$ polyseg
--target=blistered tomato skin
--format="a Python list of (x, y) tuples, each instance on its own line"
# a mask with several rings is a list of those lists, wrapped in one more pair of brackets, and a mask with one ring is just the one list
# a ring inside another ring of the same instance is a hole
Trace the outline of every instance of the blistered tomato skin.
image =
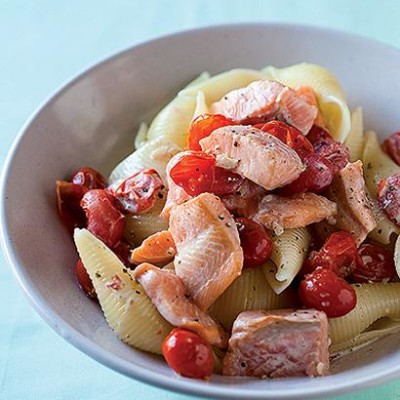
[(390, 176), (386, 179), (381, 180), (378, 186), (378, 194), (377, 198), (379, 206), (384, 212), (390, 220), (398, 226), (400, 226), (400, 174), (395, 174)]
[(332, 270), (338, 277), (347, 277), (352, 271), (354, 269), (357, 258), (357, 246), (352, 236), (348, 232), (342, 231), (332, 233), (319, 251), (311, 251), (302, 268), (301, 274), (304, 275), (308, 274), (315, 270), (317, 267), (321, 267)]
[(83, 167), (75, 171), (71, 176), (71, 180), (74, 184), (84, 186), (90, 189), (104, 189), (107, 185), (107, 181), (99, 172), (94, 169), (90, 167)]
[(125, 217), (119, 210), (116, 204), (116, 200), (106, 191), (101, 189), (96, 189), (86, 192), (81, 201), (81, 206), (85, 212), (87, 221), (87, 229), (104, 242), (107, 246), (112, 248), (114, 246), (120, 241), (123, 233), (125, 222)]
[(271, 255), (273, 247), (273, 242), (270, 236), (262, 225), (252, 220), (245, 218), (234, 218), (238, 229), (241, 246), (243, 250), (244, 260), (243, 268), (252, 268), (261, 265), (269, 259)]
[(302, 159), (315, 152), (313, 146), (310, 142), (300, 131), (293, 127), (283, 122), (274, 120), (264, 123), (255, 125), (255, 127), (261, 130), (274, 136), (290, 147), (297, 152)]
[(90, 297), (96, 299), (97, 297), (93, 284), (81, 260), (79, 259), (76, 264), (75, 269), (75, 274), (79, 285), (84, 292)]
[(157, 199), (164, 196), (163, 192), (164, 186), (161, 178), (155, 170), (150, 169), (140, 171), (125, 179), (112, 193), (114, 197), (118, 200), (118, 204), (122, 210), (122, 211), (133, 214), (139, 214), (150, 210), (154, 205)]
[(299, 297), (305, 307), (312, 308), (325, 312), (329, 318), (340, 317), (347, 314), (356, 306), (357, 300), (356, 294), (354, 288), (343, 279), (339, 277), (330, 269), (319, 267), (311, 273), (305, 276), (299, 286)]
[(303, 158), (304, 163), (307, 167), (305, 171), (294, 181), (282, 188), (281, 192), (288, 195), (305, 192), (321, 193), (321, 192), (330, 185), (333, 179), (335, 169), (332, 163), (327, 159), (317, 154), (312, 153)]
[(220, 114), (205, 114), (197, 117), (192, 123), (189, 129), (188, 135), (187, 146), (189, 150), (199, 151), (202, 150), (199, 143), (201, 139), (207, 137), (215, 130), (222, 127), (236, 125), (233, 121)]
[(199, 151), (183, 156), (175, 166), (171, 169), (170, 174), (171, 179), (179, 186), (183, 188), (189, 195), (196, 196), (202, 193), (207, 192), (219, 195), (225, 195), (233, 193), (243, 184), (244, 178), (237, 174), (217, 166), (216, 161), (214, 157), (203, 152)]
[(184, 329), (176, 328), (171, 331), (162, 344), (162, 352), (167, 363), (176, 373), (185, 377), (199, 379), (207, 379), (212, 375), (214, 360), (210, 344), (196, 333)]
[(396, 132), (392, 134), (384, 141), (382, 145), (382, 149), (387, 153), (396, 164), (400, 166), (400, 132)]
[(357, 261), (355, 266), (349, 278), (356, 283), (381, 282), (387, 282), (391, 280), (395, 274), (394, 255), (388, 250), (376, 244), (364, 243), (359, 247)]

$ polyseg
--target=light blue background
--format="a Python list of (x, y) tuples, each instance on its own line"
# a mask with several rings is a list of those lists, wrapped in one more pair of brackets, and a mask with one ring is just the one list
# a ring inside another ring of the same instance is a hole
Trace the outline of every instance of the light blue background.
[[(161, 35), (185, 29), (222, 23), (264, 21), (310, 24), (334, 28), (375, 38), (400, 48), (400, 2), (383, 0), (331, 1), (306, 0), (242, 1), (183, 1), (100, 1), (58, 1), (0, 0), (0, 166), (2, 168), (7, 151), (21, 126), (42, 100), (72, 76), (102, 59), (122, 49)], [(194, 398), (157, 389), (124, 377), (95, 362), (58, 337), (32, 310), (8, 270), (0, 252), (0, 399), (102, 400), (109, 399), (166, 399), (181, 400)], [(400, 379), (379, 387), (336, 398), (341, 400), (360, 399), (400, 399)]]

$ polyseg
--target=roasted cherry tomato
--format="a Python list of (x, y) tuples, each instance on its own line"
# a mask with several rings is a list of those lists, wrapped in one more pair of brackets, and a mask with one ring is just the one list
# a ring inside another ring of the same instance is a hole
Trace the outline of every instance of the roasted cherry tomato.
[(162, 344), (162, 352), (168, 365), (177, 373), (188, 378), (205, 379), (209, 378), (212, 373), (214, 360), (210, 344), (204, 339), (197, 334), (188, 330), (176, 328), (171, 331)]
[(349, 278), (354, 282), (358, 283), (373, 282), (386, 282), (393, 278), (395, 274), (394, 256), (390, 251), (376, 244), (364, 243), (359, 247), (357, 261), (355, 266)]
[(107, 185), (107, 181), (99, 172), (94, 169), (90, 167), (82, 167), (72, 174), (70, 180), (75, 184), (84, 186), (90, 189), (104, 189)]
[(244, 267), (247, 268), (255, 267), (261, 265), (269, 259), (271, 255), (273, 247), (273, 243), (270, 236), (262, 225), (250, 219), (244, 218), (236, 218), (235, 221), (238, 229), (241, 245), (243, 249), (244, 259)]
[(333, 137), (330, 134), (327, 130), (319, 126), (315, 125), (313, 125), (311, 129), (307, 135), (307, 139), (313, 144), (322, 139), (334, 141)]
[(378, 186), (378, 195), (377, 199), (380, 207), (385, 213), (390, 220), (397, 225), (400, 226), (400, 174), (395, 174), (390, 176), (386, 179), (381, 180)]
[(197, 117), (192, 123), (189, 129), (188, 135), (187, 144), (188, 149), (197, 151), (202, 150), (200, 144), (199, 145), (200, 140), (208, 136), (215, 130), (221, 127), (235, 125), (235, 122), (229, 119), (222, 115), (218, 114), (204, 114)]
[(118, 201), (123, 211), (134, 214), (139, 214), (149, 210), (153, 207), (157, 199), (164, 196), (163, 192), (164, 188), (162, 180), (157, 172), (153, 169), (145, 169), (147, 170), (142, 170), (134, 174), (126, 179), (119, 185), (117, 189), (113, 191), (113, 195)]
[(357, 246), (352, 236), (348, 232), (342, 231), (332, 233), (319, 251), (312, 251), (309, 255), (304, 264), (302, 270), (303, 275), (310, 273), (318, 267), (322, 267), (330, 270), (340, 277), (346, 277), (351, 273), (355, 265), (357, 257)]
[(56, 191), (57, 211), (62, 221), (69, 231), (72, 232), (75, 227), (84, 227), (86, 221), (85, 214), (80, 206), (80, 201), (84, 195), (89, 189), (80, 185), (65, 181), (56, 181)]
[(383, 150), (387, 153), (396, 164), (400, 166), (400, 132), (396, 132), (392, 134), (383, 142), (382, 146)]
[(314, 149), (312, 144), (309, 141), (300, 131), (293, 127), (283, 122), (274, 120), (263, 124), (259, 124), (255, 125), (255, 127), (278, 138), (279, 139), (297, 152), (301, 158), (308, 156), (310, 153), (314, 153)]
[(94, 298), (96, 299), (97, 297), (94, 287), (89, 275), (86, 270), (81, 260), (79, 259), (76, 264), (75, 268), (75, 272), (78, 283), (81, 288), (89, 297)]
[(282, 188), (281, 192), (288, 195), (293, 194), (310, 191), (310, 192), (319, 193), (331, 184), (334, 176), (334, 166), (329, 160), (314, 153), (312, 153), (303, 158), (303, 162), (307, 167), (305, 171), (294, 181)]
[(170, 176), (173, 181), (184, 189), (190, 196), (196, 196), (201, 193), (208, 192), (220, 195), (234, 193), (240, 187), (244, 180), (241, 176), (232, 172), (216, 166), (216, 161), (214, 157), (203, 152), (193, 152), (182, 157), (170, 171)]
[(124, 215), (119, 210), (116, 204), (116, 200), (107, 191), (100, 189), (96, 189), (86, 192), (81, 201), (81, 206), (86, 213), (87, 223), (87, 229), (104, 242), (107, 246), (112, 247), (116, 245), (122, 236), (124, 228)]
[(345, 315), (355, 307), (357, 300), (355, 291), (353, 287), (343, 279), (339, 277), (330, 269), (319, 267), (311, 273), (305, 276), (301, 282), (299, 288), (299, 293), (300, 299), (305, 307), (312, 308), (325, 312), (329, 318), (338, 317)]
[(348, 147), (344, 144), (340, 142), (329, 139), (320, 139), (314, 143), (314, 148), (316, 153), (325, 158), (329, 160), (333, 165), (335, 174), (345, 167), (349, 160), (349, 156), (350, 156)]
[(114, 245), (112, 249), (113, 251), (123, 263), (123, 264), (129, 268), (134, 266), (131, 262), (131, 248), (129, 244), (123, 238), (115, 245)]

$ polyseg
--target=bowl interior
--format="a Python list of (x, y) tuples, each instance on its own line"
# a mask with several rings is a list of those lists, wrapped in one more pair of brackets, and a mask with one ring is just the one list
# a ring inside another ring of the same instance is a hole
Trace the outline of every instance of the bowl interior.
[(133, 48), (102, 63), (77, 78), (56, 94), (27, 124), (14, 147), (4, 174), (2, 212), (3, 245), (17, 278), (36, 309), (51, 326), (76, 346), (101, 362), (127, 375), (168, 388), (197, 394), (235, 398), (295, 398), (341, 392), (353, 388), (380, 382), (399, 373), (400, 369), (399, 337), (388, 337), (362, 351), (351, 354), (333, 364), (334, 375), (319, 379), (292, 379), (268, 381), (214, 377), (207, 383), (177, 378), (161, 359), (130, 348), (119, 341), (108, 327), (98, 306), (86, 298), (76, 284), (71, 268), (77, 258), (72, 241), (58, 220), (55, 209), (54, 183), (82, 165), (90, 165), (107, 174), (115, 164), (132, 150), (135, 129), (141, 121), (148, 121), (179, 89), (204, 70), (215, 73), (237, 67), (260, 68), (267, 65), (282, 66), (303, 62), (320, 64), (333, 72), (342, 83), (352, 107), (361, 105), (364, 110), (366, 129), (375, 129), (382, 137), (399, 128), (397, 104), (400, 104), (400, 80), (396, 79), (400, 60), (400, 52), (375, 42), (341, 33), (308, 27), (281, 25), (240, 25), (210, 28), (174, 35)]

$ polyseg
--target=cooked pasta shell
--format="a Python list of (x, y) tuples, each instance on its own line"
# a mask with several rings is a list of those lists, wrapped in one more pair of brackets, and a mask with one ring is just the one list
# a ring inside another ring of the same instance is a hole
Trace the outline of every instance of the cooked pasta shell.
[(186, 86), (186, 88), (191, 87), (195, 85), (205, 81), (209, 79), (211, 77), (209, 72), (205, 71), (199, 75), (192, 81)]
[(400, 279), (400, 236), (398, 236), (398, 237), (395, 244), (394, 257), (394, 261), (397, 274)]
[(380, 180), (396, 173), (400, 173), (400, 167), (382, 150), (376, 133), (372, 131), (368, 131), (366, 134), (366, 141), (363, 156), (364, 175), (366, 184), (367, 187), (372, 196), (376, 198), (378, 184)]
[(343, 354), (348, 350), (352, 351), (365, 345), (368, 345), (380, 338), (387, 335), (399, 332), (400, 330), (400, 321), (393, 320), (390, 318), (385, 317), (380, 319), (375, 322), (363, 332), (359, 335), (354, 338), (347, 341), (336, 344), (331, 345), (329, 349), (331, 355), (335, 355), (335, 353)]
[(349, 313), (342, 317), (334, 318), (329, 318), (329, 333), (332, 344), (335, 346), (348, 341), (357, 337), (376, 321), (386, 317), (400, 321), (400, 283), (374, 283), (372, 284), (357, 284), (353, 285), (357, 296), (357, 303), (355, 308)]
[(161, 211), (165, 203), (165, 199), (158, 200), (154, 207), (150, 211), (137, 215), (130, 214), (126, 215), (124, 232), (124, 236), (134, 248), (140, 246), (144, 239), (157, 232), (168, 229), (169, 225), (168, 221), (160, 216)]
[(306, 86), (310, 87), (316, 92), (320, 110), (328, 129), (336, 140), (344, 141), (350, 131), (351, 126), (350, 113), (349, 109), (346, 103), (345, 95), (340, 85), (336, 79), (329, 71), (322, 67), (312, 64), (303, 63), (279, 69), (271, 66), (266, 67), (262, 71), (271, 79), (277, 80), (290, 87), (295, 88)]
[(239, 313), (246, 310), (266, 310), (293, 307), (297, 304), (296, 299), (293, 292), (287, 291), (279, 296), (275, 294), (266, 281), (261, 267), (243, 269), (242, 273), (226, 290), (215, 302), (211, 307), (210, 312), (226, 329), (230, 330), (234, 321)]
[(345, 141), (345, 143), (349, 149), (350, 153), (350, 162), (354, 162), (358, 160), (362, 160), (363, 151), (365, 142), (365, 139), (363, 129), (363, 117), (362, 108), (358, 107), (352, 112), (351, 117), (351, 128), (350, 132)]
[(393, 235), (397, 234), (398, 236), (400, 233), (400, 228), (389, 220), (385, 214), (380, 208), (375, 198), (374, 199), (367, 189), (367, 194), (373, 215), (377, 223), (376, 227), (368, 234), (369, 238), (382, 244), (389, 244)]
[(267, 281), (276, 294), (282, 293), (291, 283), (300, 270), (307, 254), (310, 243), (310, 235), (307, 228), (286, 229), (281, 236), (272, 235), (274, 246), (271, 258), (273, 265), (267, 263), (263, 268)]
[(81, 259), (91, 279), (107, 322), (119, 338), (128, 344), (142, 350), (160, 354), (162, 342), (173, 327), (160, 315), (139, 284), (133, 278), (130, 270), (126, 269), (119, 259), (109, 248), (86, 229), (75, 229), (74, 239)]
[(191, 96), (196, 96), (199, 91), (203, 91), (206, 98), (209, 104), (219, 100), (230, 91), (244, 87), (245, 87), (254, 81), (267, 79), (264, 73), (256, 70), (248, 69), (233, 69), (226, 72), (221, 73), (214, 76), (209, 79), (186, 88), (181, 91), (178, 96), (182, 95)]
[(209, 113), (209, 110), (207, 105), (205, 96), (203, 91), (199, 91), (197, 94), (196, 99), (196, 105), (194, 113), (192, 119), (192, 121), (196, 119), (198, 116), (203, 115)]
[(161, 137), (147, 142), (124, 159), (117, 165), (111, 173), (108, 179), (110, 184), (114, 184), (121, 180), (127, 178), (139, 170), (150, 168), (155, 169), (162, 179), (164, 184), (167, 185), (166, 172), (166, 166), (170, 159), (179, 152), (181, 151), (181, 148), (164, 137)]
[(147, 138), (148, 126), (146, 123), (142, 122), (139, 127), (138, 131), (135, 137), (134, 144), (135, 149), (137, 149), (142, 146), (147, 142)]

